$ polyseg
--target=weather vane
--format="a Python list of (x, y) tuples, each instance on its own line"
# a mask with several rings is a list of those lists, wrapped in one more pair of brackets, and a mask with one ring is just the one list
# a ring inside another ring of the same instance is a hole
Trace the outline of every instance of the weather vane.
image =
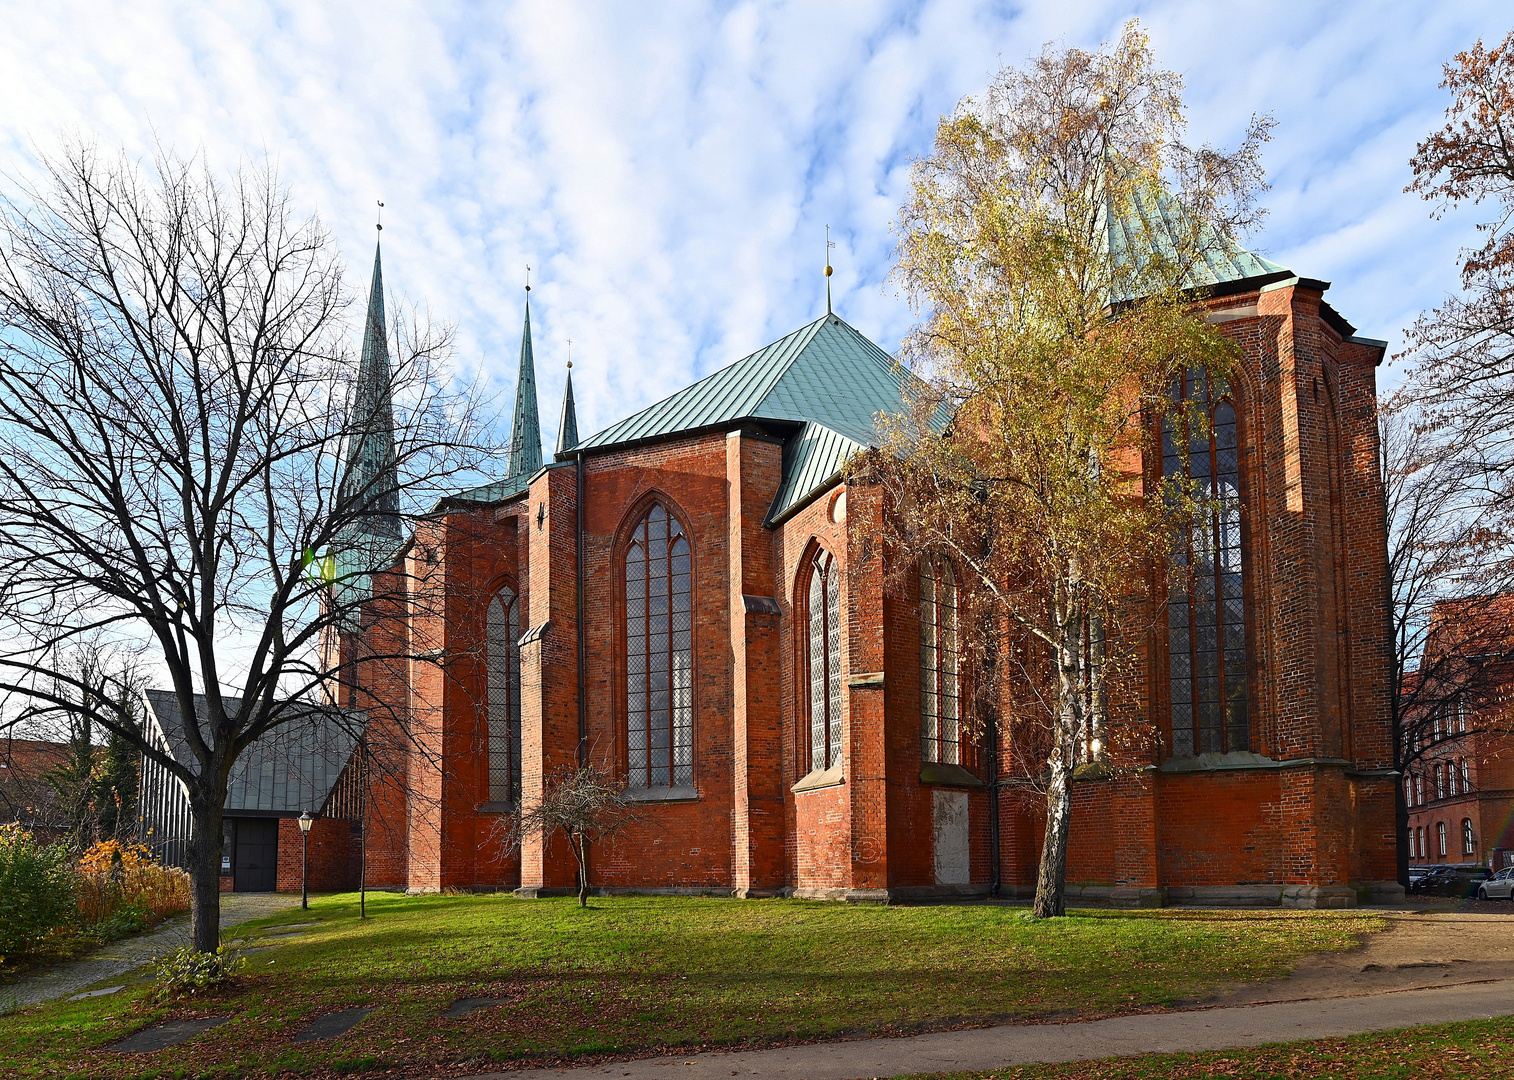
[(830, 279), (834, 271), (830, 263), (830, 251), (836, 247), (836, 243), (829, 239), (829, 224), (824, 227), (826, 231), (826, 264), (824, 268), (824, 274), (826, 279), (827, 301), (827, 315), (832, 314), (831, 286)]
[(527, 263), (526, 268), (526, 278), (525, 291), (529, 293), (531, 291), (530, 278), (531, 267)]
[(381, 232), (383, 227), (381, 222), (382, 214), (382, 210), (385, 204), (382, 200), (377, 200), (378, 212), (378, 219), (376, 223), (376, 227), (377, 231)]
[(571, 370), (573, 365), (571, 354), (572, 339), (567, 339), (568, 353), (567, 368)]

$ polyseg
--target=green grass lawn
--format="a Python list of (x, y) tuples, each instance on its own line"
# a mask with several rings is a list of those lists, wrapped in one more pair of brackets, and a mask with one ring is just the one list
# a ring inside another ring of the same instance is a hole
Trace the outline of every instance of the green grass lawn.
[[(252, 953), (237, 986), (211, 1000), (163, 1009), (151, 1007), (145, 983), (111, 997), (47, 1005), (0, 1019), (0, 1075), (113, 1077), (313, 1074), (371, 1069), (418, 1073), (439, 1064), (629, 1053), (664, 1046), (729, 1046), (1050, 1015), (1107, 1013), (1175, 1002), (1231, 982), (1281, 977), (1305, 953), (1345, 948), (1385, 923), (1376, 916), (1352, 912), (1232, 911), (1085, 911), (1060, 921), (1027, 921), (1023, 909), (993, 906), (863, 907), (811, 902), (665, 898), (598, 898), (587, 911), (568, 900), (521, 901), (507, 896), (370, 897), (368, 921), (358, 921), (354, 895), (314, 897), (309, 914), (295, 909), (239, 933), (314, 919), (319, 924), (273, 948)], [(119, 1057), (98, 1048), (159, 1018), (230, 1013), (234, 1020), (183, 1045), (146, 1057)], [(296, 1045), (289, 1040), (306, 1021), (325, 1012), (359, 1005), (377, 1007), (363, 1024), (333, 1043)], [(506, 1004), (447, 1021), (438, 1013), (459, 996), (504, 998)]]
[(1024, 1066), (980, 1072), (933, 1074), (930, 1080), (1192, 1080), (1220, 1077), (1236, 1080), (1473, 1080), (1514, 1076), (1508, 1048), (1514, 1040), (1514, 1016), (1360, 1035), (1347, 1038), (1293, 1042), (1242, 1050), (1132, 1057), (1051, 1065)]

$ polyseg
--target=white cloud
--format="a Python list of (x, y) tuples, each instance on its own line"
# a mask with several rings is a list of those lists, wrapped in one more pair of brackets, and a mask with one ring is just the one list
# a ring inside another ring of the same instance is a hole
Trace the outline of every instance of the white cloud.
[(375, 198), (386, 200), (386, 281), (458, 325), (463, 360), (480, 362), (508, 395), (518, 349), (524, 264), (530, 263), (543, 418), (550, 446), (568, 338), (573, 338), (581, 427), (590, 431), (801, 324), (823, 305), (823, 225), (834, 226), (837, 308), (886, 347), (897, 345), (911, 314), (885, 283), (893, 242), (887, 227), (904, 194), (909, 157), (927, 152), (935, 120), (1003, 63), (1020, 61), (1049, 39), (1092, 47), (1136, 13), (1149, 25), (1160, 62), (1186, 73), (1194, 137), (1232, 144), (1252, 112), (1275, 112), (1280, 124), (1267, 154), (1273, 214), (1257, 245), (1301, 273), (1334, 281), (1330, 300), (1365, 333), (1390, 338), (1454, 284), (1454, 251), (1471, 237), (1467, 215), (1434, 224), (1422, 202), (1403, 193), (1409, 153), (1442, 113), (1439, 64), (1480, 35), (1495, 41), (1508, 29), (1502, 4), (1343, 3), (1281, 18), (1273, 8), (1195, 2), (976, 4), (961, 0), (838, 3), (474, 4), (435, 2), (181, 4), (155, 0), (123, 5), (80, 2), (9, 6), (0, 48), (0, 146), (12, 176), (74, 131), (150, 154), (154, 133), (182, 151), (202, 147), (219, 166), (270, 152), (302, 205), (318, 210), (340, 238), (359, 288), (366, 282)]

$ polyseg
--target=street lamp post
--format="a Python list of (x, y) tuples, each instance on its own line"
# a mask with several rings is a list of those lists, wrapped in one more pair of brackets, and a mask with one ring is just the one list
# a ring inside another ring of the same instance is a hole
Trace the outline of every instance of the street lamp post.
[(313, 819), (309, 811), (303, 811), (298, 820), (302, 836), (302, 908), (308, 910), (308, 838)]

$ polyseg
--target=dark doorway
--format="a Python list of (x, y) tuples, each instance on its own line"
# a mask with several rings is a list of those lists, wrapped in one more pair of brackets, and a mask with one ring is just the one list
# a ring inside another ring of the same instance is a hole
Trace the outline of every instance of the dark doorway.
[(276, 889), (278, 819), (241, 818), (236, 820), (236, 837), (234, 863), (234, 889), (238, 892), (270, 892)]

